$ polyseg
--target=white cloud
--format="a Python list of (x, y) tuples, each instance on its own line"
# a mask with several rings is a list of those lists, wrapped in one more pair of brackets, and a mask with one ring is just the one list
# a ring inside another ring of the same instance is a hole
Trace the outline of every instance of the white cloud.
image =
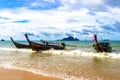
[(42, 3), (34, 2), (30, 5), (33, 7), (38, 7), (39, 6), (44, 7), (44, 5)]
[(103, 5), (104, 4), (103, 0), (80, 0), (83, 5), (96, 5), (94, 6), (99, 5)]
[(49, 2), (53, 2), (53, 3), (57, 0), (43, 0)]
[[(71, 30), (74, 30), (82, 32), (84, 29), (97, 32), (106, 32), (105, 29), (102, 28), (102, 26), (107, 25), (114, 27), (116, 26), (112, 26), (115, 22), (120, 20), (120, 8), (116, 8), (108, 7), (107, 6), (108, 12), (104, 12), (100, 11), (98, 12), (94, 12), (95, 15), (93, 15), (89, 14), (90, 10), (88, 8), (84, 8), (74, 9), (73, 11), (73, 8), (81, 6), (81, 2), (83, 6), (84, 5), (94, 5), (94, 6), (98, 5), (102, 5), (105, 3), (101, 0), (92, 0), (94, 1), (88, 0), (70, 0), (72, 1), (65, 0), (61, 0), (61, 3), (65, 6), (60, 7), (56, 9), (44, 10), (31, 10), (26, 8), (22, 8), (5, 10), (0, 10), (0, 16), (3, 17), (9, 18), (8, 20), (2, 19), (0, 19), (0, 23), (1, 22), (5, 24), (0, 24), (0, 35), (5, 36), (19, 36), (24, 34), (22, 33), (28, 32), (33, 33), (47, 39), (48, 36), (43, 35), (45, 31), (46, 35), (47, 33), (51, 34), (50, 38), (52, 39), (56, 37), (56, 39), (59, 37), (53, 36), (52, 37), (52, 33), (53, 35), (57, 34), (61, 34), (59, 38), (62, 37), (61, 35), (65, 36), (66, 33), (70, 33), (72, 34)], [(27, 23), (13, 23), (13, 21), (17, 21), (20, 20), (27, 20), (31, 21)], [(56, 0), (46, 0), (48, 1), (52, 1), (54, 2)], [(38, 6), (38, 4), (37, 3), (32, 6)], [(89, 36), (93, 34), (91, 32)], [(81, 36), (85, 36), (87, 35), (83, 35)], [(114, 33), (117, 34), (117, 33), (118, 32)], [(109, 31), (108, 29), (107, 31)], [(6, 33), (4, 33), (5, 31)], [(6, 31), (7, 29), (7, 32)]]
[(106, 8), (104, 7), (105, 1), (103, 0), (68, 0), (70, 1), (66, 0), (60, 0), (60, 1), (63, 6), (59, 7), (59, 9), (70, 10), (78, 10), (82, 8), (87, 8), (91, 10), (104, 10), (99, 8)]

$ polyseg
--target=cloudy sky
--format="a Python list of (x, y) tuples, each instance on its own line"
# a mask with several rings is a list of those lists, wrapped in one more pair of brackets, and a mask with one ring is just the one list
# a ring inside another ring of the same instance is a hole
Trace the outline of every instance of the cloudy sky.
[(25, 33), (27, 33), (34, 38), (31, 39), (38, 39), (51, 40), (62, 39), (63, 37), (72, 36), (76, 38), (78, 38), (82, 40), (86, 39), (91, 40), (93, 35), (93, 34), (97, 34), (101, 40), (102, 39), (119, 40), (120, 40), (120, 0), (0, 0), (0, 39), (3, 38), (9, 40), (10, 35), (11, 36), (15, 39), (25, 39), (24, 36)]

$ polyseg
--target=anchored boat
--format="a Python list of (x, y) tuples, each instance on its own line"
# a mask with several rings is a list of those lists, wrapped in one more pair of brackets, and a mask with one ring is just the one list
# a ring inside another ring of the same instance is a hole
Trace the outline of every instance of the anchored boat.
[(94, 46), (93, 44), (94, 49), (98, 52), (111, 52), (112, 47), (110, 46), (109, 42), (104, 42), (98, 43), (97, 39), (97, 35), (95, 33), (94, 38)]
[(14, 41), (12, 37), (10, 37), (11, 40), (17, 48), (30, 48), (30, 46), (28, 45), (19, 43)]
[(65, 43), (61, 42), (63, 43), (57, 43), (49, 42), (42, 40), (41, 41), (45, 44), (47, 44), (48, 43), (51, 49), (52, 48), (56, 50), (60, 50), (65, 49)]
[(32, 49), (34, 51), (47, 50), (51, 49), (50, 48), (49, 44), (45, 43), (47, 44), (40, 44), (29, 40), (28, 35), (26, 33), (25, 36), (29, 44), (29, 45)]

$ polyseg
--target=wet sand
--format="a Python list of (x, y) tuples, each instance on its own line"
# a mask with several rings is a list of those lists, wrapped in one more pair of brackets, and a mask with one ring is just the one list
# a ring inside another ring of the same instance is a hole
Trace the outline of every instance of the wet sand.
[(12, 69), (8, 69), (0, 68), (0, 80), (62, 80), (62, 79), (50, 77), (37, 74), (33, 74), (35, 73), (25, 71)]

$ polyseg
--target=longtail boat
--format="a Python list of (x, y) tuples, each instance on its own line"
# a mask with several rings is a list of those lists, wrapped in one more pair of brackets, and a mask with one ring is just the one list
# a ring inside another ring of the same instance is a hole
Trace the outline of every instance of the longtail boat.
[(42, 44), (47, 44), (48, 43), (50, 47), (51, 48), (52, 48), (56, 50), (60, 50), (65, 49), (65, 43), (61, 42), (63, 43), (57, 43), (49, 42), (42, 40), (40, 40), (44, 43)]
[(10, 38), (11, 40), (17, 48), (30, 48), (30, 46), (28, 45), (15, 42), (11, 36)]
[(51, 43), (50, 47), (51, 45), (51, 48), (58, 50), (66, 49), (65, 48), (65, 43), (61, 43), (60, 45), (52, 45)]
[(28, 35), (26, 33), (25, 36), (29, 44), (33, 51), (48, 50), (50, 49), (50, 48), (49, 44), (40, 44), (29, 40)]
[(95, 33), (94, 38), (94, 46), (93, 44), (94, 49), (98, 52), (111, 52), (112, 47), (110, 46), (109, 42), (104, 42), (98, 43), (97, 39), (97, 35)]

